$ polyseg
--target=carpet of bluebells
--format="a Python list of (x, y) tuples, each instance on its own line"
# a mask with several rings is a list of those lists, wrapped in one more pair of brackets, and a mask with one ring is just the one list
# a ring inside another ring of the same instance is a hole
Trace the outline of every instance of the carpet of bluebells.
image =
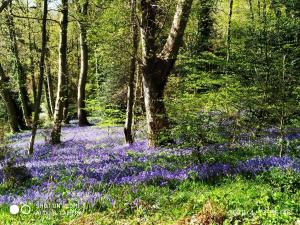
[[(40, 130), (36, 143), (34, 155), (30, 157), (25, 154), (30, 137), (30, 132), (22, 133), (11, 137), (10, 147), (19, 155), (16, 161), (18, 165), (25, 165), (29, 170), (33, 178), (36, 182), (32, 185), (25, 188), (19, 193), (8, 193), (0, 195), (0, 204), (13, 204), (53, 202), (64, 204), (75, 201), (77, 204), (96, 203), (104, 194), (95, 187), (102, 185), (117, 186), (124, 185), (135, 186), (149, 183), (162, 186), (174, 181), (179, 182), (189, 179), (196, 179), (203, 180), (214, 179), (218, 177), (233, 176), (240, 174), (255, 175), (275, 167), (284, 170), (293, 170), (300, 173), (300, 165), (298, 160), (287, 155), (281, 157), (277, 156), (254, 157), (236, 163), (208, 162), (201, 163), (190, 160), (193, 156), (193, 149), (148, 148), (146, 142), (141, 138), (132, 146), (125, 144), (121, 127), (100, 128), (95, 126), (85, 127), (78, 127), (75, 124), (62, 128), (62, 144), (54, 146), (47, 143), (47, 131)], [(287, 140), (300, 138), (300, 133), (295, 133), (286, 137)], [(260, 141), (270, 144), (274, 141), (272, 135)], [(218, 146), (217, 150), (223, 152), (228, 150), (226, 146)], [(217, 148), (213, 146), (202, 150), (206, 152)], [(252, 142), (243, 140), (242, 145), (248, 145)], [(1, 182), (3, 182), (3, 176), (2, 171), (0, 175)], [(108, 198), (112, 205), (115, 199)]]

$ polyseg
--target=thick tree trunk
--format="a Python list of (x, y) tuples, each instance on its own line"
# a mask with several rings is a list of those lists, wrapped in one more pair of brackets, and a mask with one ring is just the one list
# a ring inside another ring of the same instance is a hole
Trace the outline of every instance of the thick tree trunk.
[(86, 0), (84, 4), (82, 6), (80, 12), (82, 16), (83, 21), (79, 21), (78, 26), (79, 24), (80, 34), (80, 44), (81, 54), (80, 73), (78, 85), (78, 97), (77, 101), (78, 107), (78, 114), (79, 126), (86, 126), (90, 125), (90, 124), (87, 119), (87, 112), (85, 108), (86, 93), (85, 89), (87, 80), (88, 72), (88, 51), (87, 38), (87, 34), (86, 19), (88, 11), (88, 4), (89, 4), (88, 0)]
[(154, 146), (158, 145), (160, 132), (169, 127), (169, 124), (163, 99), (164, 95), (164, 91), (168, 78), (175, 63), (179, 50), (181, 46), (184, 33), (188, 20), (189, 15), (193, 0), (178, 0), (177, 8), (169, 35), (161, 53), (157, 54), (156, 49), (158, 49), (156, 45), (157, 26), (156, 21), (157, 9), (158, 9), (156, 0), (141, 0), (142, 17), (141, 28), (142, 50), (143, 48), (142, 58), (143, 64), (141, 70), (143, 78), (144, 95), (148, 130), (148, 138), (149, 146)]
[(15, 64), (17, 72), (18, 80), (19, 93), (22, 106), (22, 108), (25, 120), (27, 126), (31, 126), (31, 122), (32, 110), (26, 85), (26, 76), (24, 68), (20, 61), (18, 48), (16, 36), (14, 23), (13, 18), (9, 13), (6, 20), (10, 38), (11, 46), (11, 50), (14, 56)]
[(47, 25), (48, 5), (48, 0), (44, 0), (43, 18), (42, 29), (42, 44), (40, 61), (39, 66), (39, 80), (37, 94), (34, 109), (34, 116), (32, 125), (31, 140), (30, 138), (29, 154), (33, 154), (33, 149), (37, 127), (38, 124), (40, 111), (41, 103), (43, 88), (44, 79), (45, 67), (45, 59), (47, 48)]
[[(169, 128), (169, 123), (163, 98), (165, 86), (166, 82), (159, 82), (159, 85), (155, 80), (146, 78), (147, 75), (145, 70), (143, 73), (143, 81), (144, 97), (146, 113), (147, 124), (148, 136), (148, 142), (149, 146), (157, 146), (161, 132), (168, 128)], [(156, 74), (160, 75), (160, 71)]]
[(230, 58), (231, 44), (231, 28), (232, 16), (233, 4), (233, 0), (229, 0), (229, 4), (228, 19), (227, 37), (227, 62), (228, 62)]
[(21, 129), (25, 129), (25, 123), (23, 119), (23, 115), (21, 110), (18, 107), (17, 100), (13, 97), (15, 96), (13, 92), (11, 91), (9, 83), (9, 78), (7, 77), (6, 76), (2, 67), (0, 63), (0, 95), (2, 98), (7, 108), (7, 110), (9, 117), (9, 122), (12, 133), (19, 132), (21, 127)]
[(68, 70), (67, 63), (67, 39), (68, 17), (68, 0), (62, 0), (62, 13), (61, 20), (60, 25), (61, 23), (60, 41), (59, 50), (59, 62), (58, 83), (57, 94), (54, 115), (54, 125), (51, 134), (51, 142), (54, 144), (59, 144), (60, 142), (61, 130), (61, 125), (63, 118), (63, 111), (66, 99), (67, 83)]
[(131, 62), (129, 75), (128, 84), (127, 105), (126, 118), (124, 130), (125, 139), (127, 143), (131, 144), (134, 142), (134, 138), (132, 133), (133, 117), (134, 112), (135, 90), (135, 77), (137, 65), (137, 56), (139, 40), (138, 36), (139, 36), (137, 23), (136, 22), (136, 0), (132, 0), (130, 1), (131, 7), (131, 15), (132, 37), (132, 49)]

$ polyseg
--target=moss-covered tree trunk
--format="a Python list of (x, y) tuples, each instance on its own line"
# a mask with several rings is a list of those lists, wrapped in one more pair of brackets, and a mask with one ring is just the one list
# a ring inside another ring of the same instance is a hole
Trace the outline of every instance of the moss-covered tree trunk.
[(149, 146), (154, 146), (158, 145), (159, 133), (168, 127), (169, 123), (163, 99), (165, 87), (169, 76), (174, 65), (180, 48), (181, 46), (184, 33), (188, 20), (193, 0), (178, 0), (177, 7), (170, 32), (165, 45), (159, 47), (162, 47), (162, 51), (158, 53), (159, 46), (156, 45), (156, 38), (158, 30), (156, 20), (158, 9), (157, 5), (159, 1), (153, 0), (141, 0), (141, 8), (142, 14), (141, 29), (142, 51), (142, 60), (143, 64), (141, 70), (143, 78), (144, 93), (148, 133), (148, 140)]
[(22, 106), (23, 113), (25, 121), (27, 126), (31, 126), (31, 122), (32, 110), (26, 85), (27, 83), (25, 70), (22, 64), (19, 56), (19, 52), (16, 35), (14, 21), (10, 11), (6, 16), (6, 21), (9, 33), (11, 47), (11, 51), (14, 57), (17, 74), (18, 82), (19, 94)]
[(88, 53), (87, 34), (87, 29), (86, 20), (87, 18), (89, 1), (87, 0), (86, 0), (82, 6), (80, 8), (80, 12), (82, 19), (78, 22), (80, 33), (80, 48), (81, 52), (80, 67), (80, 73), (78, 85), (78, 97), (77, 101), (78, 107), (78, 114), (79, 126), (86, 126), (90, 125), (87, 118), (87, 112), (85, 108), (86, 106), (85, 102), (86, 100), (86, 85), (88, 73), (88, 67), (89, 67), (88, 63), (89, 57)]
[(11, 91), (11, 90), (9, 82), (9, 78), (6, 76), (1, 64), (0, 65), (0, 95), (4, 102), (6, 106), (9, 118), (9, 120), (10, 128), (13, 133), (18, 132), (20, 131), (20, 127), (22, 129), (26, 128), (23, 118), (22, 110), (20, 109), (19, 108), (16, 100), (14, 96), (16, 95)]

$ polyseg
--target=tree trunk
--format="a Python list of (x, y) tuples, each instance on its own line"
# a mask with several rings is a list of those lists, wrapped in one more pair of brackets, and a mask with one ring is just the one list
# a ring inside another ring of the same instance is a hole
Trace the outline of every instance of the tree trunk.
[(39, 119), (40, 107), (42, 92), (44, 80), (45, 64), (45, 60), (47, 40), (47, 22), (48, 4), (48, 0), (44, 0), (43, 12), (42, 31), (42, 43), (40, 60), (39, 65), (39, 74), (38, 87), (36, 99), (35, 104), (34, 116), (32, 128), (32, 133), (31, 137), (29, 150), (29, 154), (33, 154), (35, 138), (36, 134), (38, 121)]
[(131, 144), (134, 142), (134, 138), (132, 133), (133, 117), (134, 112), (135, 90), (135, 77), (137, 65), (137, 56), (139, 40), (138, 36), (139, 36), (137, 23), (136, 22), (136, 0), (132, 0), (130, 1), (131, 9), (131, 15), (132, 37), (132, 51), (129, 76), (128, 83), (127, 105), (126, 118), (124, 130), (125, 139), (127, 143)]
[[(263, 30), (265, 49), (265, 60), (267, 64), (268, 67), (269, 65), (268, 48), (269, 48), (268, 43), (268, 39), (267, 22), (267, 5), (266, 0), (263, 0), (263, 7), (262, 14), (263, 26)], [(267, 83), (268, 81), (268, 77), (266, 81)]]
[[(32, 44), (32, 35), (31, 22), (29, 18), (27, 20), (28, 29), (28, 33), (29, 49), (29, 56), (30, 64), (29, 71), (31, 78), (32, 85), (31, 85), (34, 102), (35, 105), (37, 94), (36, 83), (34, 74), (35, 70), (34, 60), (33, 49), (33, 45), (35, 45), (35, 40)], [(29, 1), (27, 0), (27, 4), (26, 6), (27, 8), (26, 13), (29, 14)]]
[(200, 0), (200, 7), (198, 19), (198, 24), (197, 45), (197, 52), (210, 51), (212, 48), (211, 40), (213, 31), (213, 19), (211, 14), (212, 14), (213, 1), (211, 0)]
[[(30, 53), (30, 57), (29, 55), (30, 61), (30, 66), (29, 73), (30, 71), (32, 86), (31, 84), (32, 91), (34, 102), (35, 104), (37, 96), (36, 83), (34, 73), (35, 67), (34, 69), (34, 64), (32, 49), (31, 44), (32, 46), (31, 41), (31, 37), (29, 37)], [(31, 36), (30, 33), (29, 36)]]
[(47, 82), (48, 81), (44, 79), (44, 86), (45, 90), (44, 94), (45, 92), (44, 96), (45, 95), (44, 97), (47, 104), (48, 119), (49, 118), (51, 119), (53, 115), (52, 109), (51, 108), (51, 104), (48, 93), (49, 92)]
[[(55, 103), (53, 87), (51, 72), (51, 70), (48, 60), (48, 58), (47, 57), (46, 68), (46, 78), (47, 90), (46, 95), (48, 96), (50, 108), (52, 116), (53, 116), (54, 113)], [(46, 56), (48, 57), (50, 56)]]
[(66, 99), (67, 79), (68, 74), (67, 59), (67, 39), (68, 17), (68, 0), (62, 0), (62, 13), (60, 25), (61, 25), (59, 52), (59, 62), (58, 83), (57, 94), (54, 115), (54, 125), (51, 134), (51, 142), (54, 144), (59, 144), (60, 142), (61, 130), (61, 125), (63, 118), (63, 111)]
[(22, 106), (22, 108), (25, 120), (27, 126), (31, 126), (31, 120), (32, 110), (26, 85), (26, 76), (24, 68), (20, 61), (18, 48), (16, 36), (14, 23), (13, 18), (11, 14), (8, 14), (6, 20), (10, 38), (11, 46), (11, 50), (14, 56), (15, 64), (17, 72), (18, 80), (19, 93)]
[(66, 80), (66, 82), (65, 95), (63, 107), (63, 118), (64, 124), (69, 124), (70, 120), (69, 109), (69, 102), (70, 104), (69, 99), (69, 78), (67, 75)]
[[(163, 98), (166, 82), (162, 81), (159, 81), (160, 85), (152, 79), (147, 79), (146, 76), (150, 75), (145, 72), (147, 71), (143, 71), (143, 79), (144, 97), (146, 113), (147, 124), (148, 134), (148, 140), (149, 146), (155, 146), (159, 145), (158, 140), (159, 142), (159, 136), (161, 132), (165, 129), (169, 128), (169, 123)], [(156, 74), (159, 75), (160, 71)]]
[(78, 85), (78, 97), (77, 101), (78, 107), (78, 114), (79, 126), (85, 126), (90, 125), (90, 124), (87, 119), (87, 112), (85, 108), (86, 93), (85, 89), (87, 80), (88, 72), (88, 54), (87, 35), (87, 31), (86, 22), (88, 10), (88, 4), (89, 4), (88, 0), (86, 0), (80, 9), (82, 17), (82, 20), (78, 23), (80, 31), (80, 44), (81, 54), (80, 73)]
[(2, 98), (7, 108), (8, 113), (9, 117), (9, 122), (12, 133), (19, 132), (21, 127), (22, 130), (26, 127), (23, 118), (22, 110), (19, 109), (18, 106), (16, 99), (14, 98), (15, 94), (11, 91), (9, 83), (9, 79), (5, 74), (1, 64), (0, 65), (0, 95)]
[(258, 17), (262, 16), (261, 15), (261, 11), (260, 13), (261, 7), (261, 5), (260, 0), (257, 1)]
[[(139, 107), (139, 112), (138, 110), (139, 115), (144, 115), (146, 111), (145, 110), (144, 98), (143, 83), (141, 72), (141, 66), (138, 62), (136, 70), (136, 83), (135, 102), (135, 106), (140, 106)], [(136, 108), (138, 107), (134, 107)]]
[(227, 37), (227, 62), (228, 62), (230, 58), (231, 38), (231, 28), (232, 16), (233, 4), (233, 0), (229, 0), (229, 4), (228, 19)]
[(5, 2), (4, 0), (0, 6), (0, 12), (1, 14), (3, 10), (9, 5), (12, 0), (5, 0)]
[(248, 0), (249, 4), (250, 11), (251, 15), (251, 19), (253, 23), (254, 21), (254, 16), (253, 7), (252, 0)]
[(169, 35), (162, 51), (158, 55), (155, 49), (158, 49), (156, 45), (157, 26), (156, 19), (157, 12), (158, 9), (156, 0), (146, 1), (148, 0), (141, 0), (142, 20), (141, 24), (142, 56), (143, 65), (142, 66), (141, 71), (143, 78), (144, 93), (148, 133), (148, 140), (149, 146), (155, 146), (159, 144), (159, 135), (164, 129), (168, 128), (169, 124), (163, 99), (164, 95), (164, 91), (168, 78), (175, 63), (179, 50), (181, 46), (184, 33), (188, 20), (193, 0), (178, 0), (177, 8)]

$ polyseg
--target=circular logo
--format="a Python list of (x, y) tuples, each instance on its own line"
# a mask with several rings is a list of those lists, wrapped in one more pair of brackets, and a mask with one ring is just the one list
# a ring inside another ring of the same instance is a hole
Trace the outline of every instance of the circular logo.
[(21, 213), (26, 215), (30, 214), (31, 210), (30, 206), (25, 204), (26, 205), (22, 205), (21, 208)]
[(11, 205), (10, 208), (10, 213), (14, 215), (18, 214), (20, 210), (18, 205)]

